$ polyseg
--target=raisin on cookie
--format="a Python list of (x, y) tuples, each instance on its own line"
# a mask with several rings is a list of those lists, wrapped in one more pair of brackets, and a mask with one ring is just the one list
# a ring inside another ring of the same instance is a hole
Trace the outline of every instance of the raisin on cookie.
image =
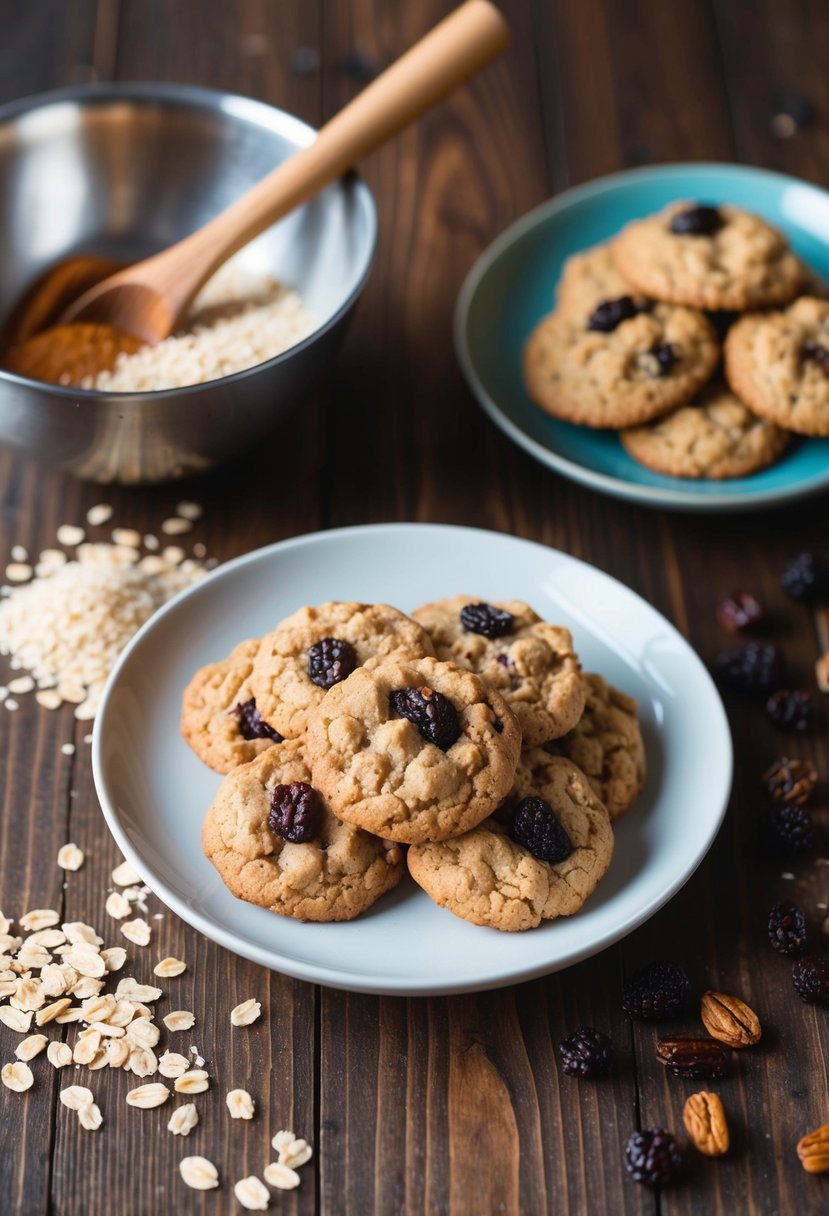
[(506, 601), (495, 604), (480, 602), (469, 596), (458, 596), (420, 606), (412, 615), (429, 632), (439, 658), (468, 667), (500, 692), (519, 720), (524, 747), (532, 747), (567, 733), (577, 722), (583, 711), (587, 691), (569, 630), (548, 624), (523, 601)]
[(336, 816), (390, 840), (409, 843), (461, 834), (485, 818), (501, 801), (512, 785), (521, 745), (519, 723), (501, 695), (478, 676), (451, 663), (425, 658), (418, 660), (391, 660), (358, 670), (328, 691), (309, 723), (307, 742), (315, 785), (323, 792)]
[(281, 742), (225, 777), (203, 822), (202, 839), (204, 851), (233, 895), (282, 915), (305, 921), (329, 922), (354, 919), (400, 882), (404, 869), (402, 849), (337, 819), (313, 785), (302, 742), (297, 740)]
[(432, 644), (423, 628), (403, 613), (388, 605), (347, 602), (330, 602), (316, 607), (303, 606), (262, 639), (255, 661), (251, 681), (258, 708), (267, 722), (286, 738), (301, 737), (306, 731), (309, 717), (330, 687), (364, 664), (394, 656), (417, 658), (434, 655)]
[(652, 301), (634, 289), (618, 269), (610, 244), (602, 244), (573, 255), (565, 261), (556, 294), (556, 313), (589, 328), (600, 328), (611, 323), (615, 315), (621, 312), (631, 316), (646, 309)]

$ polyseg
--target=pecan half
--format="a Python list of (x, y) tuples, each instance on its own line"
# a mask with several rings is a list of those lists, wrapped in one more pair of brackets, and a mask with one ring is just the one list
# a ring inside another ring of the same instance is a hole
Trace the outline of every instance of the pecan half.
[(733, 1048), (742, 1048), (756, 1044), (761, 1038), (761, 1026), (758, 1018), (751, 1008), (738, 998), (719, 992), (707, 991), (702, 995), (700, 1013), (702, 1022), (710, 1035)]
[(673, 1075), (693, 1079), (717, 1078), (722, 1076), (726, 1069), (726, 1056), (722, 1045), (712, 1038), (677, 1035), (660, 1039), (657, 1043), (657, 1057)]
[(797, 1154), (805, 1171), (811, 1173), (820, 1173), (829, 1172), (829, 1124), (825, 1124), (801, 1138), (796, 1147)]
[(727, 1152), (729, 1145), (729, 1133), (722, 1101), (716, 1093), (701, 1091), (687, 1098), (683, 1111), (683, 1121), (690, 1138), (699, 1152), (708, 1156), (720, 1156)]

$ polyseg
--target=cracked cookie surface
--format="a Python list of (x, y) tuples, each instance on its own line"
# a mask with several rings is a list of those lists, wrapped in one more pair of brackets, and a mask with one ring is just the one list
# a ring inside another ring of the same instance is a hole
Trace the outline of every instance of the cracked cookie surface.
[(781, 427), (806, 435), (829, 437), (829, 301), (803, 296), (784, 311), (747, 314), (729, 330), (725, 346), (725, 369), (729, 384), (755, 413)]
[(202, 833), (204, 851), (233, 895), (276, 913), (302, 920), (321, 922), (351, 920), (399, 883), (405, 868), (400, 848), (337, 819), (326, 806), (315, 838), (305, 843), (291, 843), (281, 838), (268, 825), (273, 789), (278, 785), (312, 781), (303, 743), (296, 740), (276, 744), (256, 759), (226, 775), (205, 817)]
[(181, 732), (184, 739), (200, 759), (216, 772), (227, 773), (253, 759), (276, 742), (265, 733), (263, 737), (256, 737), (244, 721), (241, 709), (250, 702), (255, 703), (250, 681), (255, 656), (261, 643), (258, 638), (238, 644), (227, 659), (202, 667), (193, 677), (184, 692), (182, 701)]
[(583, 710), (587, 691), (570, 632), (566, 628), (549, 624), (523, 601), (500, 601), (491, 606), (512, 616), (513, 624), (507, 632), (493, 639), (466, 629), (460, 616), (465, 607), (481, 602), (470, 596), (457, 596), (423, 605), (411, 615), (428, 630), (439, 658), (465, 666), (481, 676), (505, 698), (520, 722), (524, 747), (531, 747), (567, 733), (576, 724)]
[[(390, 840), (409, 843), (457, 835), (476, 825), (498, 805), (512, 785), (521, 744), (518, 721), (501, 695), (476, 675), (451, 663), (426, 658), (418, 660), (388, 660), (371, 667), (362, 667), (327, 692), (309, 724), (308, 747), (315, 786), (324, 792), (336, 816)], [(457, 716), (459, 734), (446, 750), (425, 738), (415, 722), (394, 713), (391, 694), (407, 689), (439, 693), (450, 702)]]
[(672, 232), (672, 220), (697, 205), (678, 201), (659, 213), (627, 224), (611, 246), (620, 272), (640, 292), (659, 300), (715, 310), (739, 310), (785, 304), (796, 295), (802, 280), (802, 266), (781, 233), (757, 216), (726, 204), (716, 208), (722, 222), (711, 233)]
[[(542, 921), (575, 914), (589, 897), (611, 863), (614, 841), (607, 810), (594, 794), (584, 774), (569, 760), (538, 750), (523, 757), (516, 786), (505, 807), (472, 831), (451, 840), (414, 845), (408, 852), (407, 865), (414, 879), (440, 906), (473, 923), (507, 931), (520, 931), (536, 927)], [(511, 803), (530, 794), (546, 799), (574, 847), (567, 858), (554, 864), (538, 860), (528, 850), (511, 839), (506, 825)]]
[(788, 432), (753, 412), (724, 385), (710, 385), (700, 393), (695, 401), (649, 423), (620, 431), (620, 440), (626, 451), (637, 461), (652, 470), (676, 477), (722, 479), (746, 476), (770, 465), (782, 455), (791, 440)]
[(254, 664), (252, 684), (257, 704), (264, 718), (285, 738), (301, 737), (307, 729), (309, 716), (320, 703), (327, 690), (312, 680), (309, 674), (309, 649), (327, 638), (341, 639), (354, 649), (355, 667), (394, 656), (418, 658), (434, 654), (430, 640), (421, 626), (403, 613), (388, 605), (350, 602), (331, 602), (316, 606), (305, 606), (281, 622), (277, 628), (262, 639)]

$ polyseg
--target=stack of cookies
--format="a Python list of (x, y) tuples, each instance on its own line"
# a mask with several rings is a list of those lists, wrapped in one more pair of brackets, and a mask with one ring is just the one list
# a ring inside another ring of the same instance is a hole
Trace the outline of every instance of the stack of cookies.
[(746, 476), (775, 462), (785, 450), (792, 434), (829, 437), (829, 302), (818, 297), (816, 281), (788, 246), (782, 234), (758, 217), (736, 207), (677, 202), (658, 214), (630, 223), (614, 240), (569, 258), (558, 286), (556, 308), (534, 329), (524, 349), (524, 377), (529, 394), (542, 409), (560, 419), (591, 427), (616, 429), (628, 454), (654, 471), (677, 477), (717, 479)]
[(203, 823), (203, 847), (233, 895), (299, 920), (352, 920), (400, 882), (405, 869), (439, 905), (476, 924), (517, 931), (578, 910), (606, 871), (614, 848), (611, 822), (631, 806), (644, 782), (645, 758), (634, 702), (596, 675), (583, 675), (567, 629), (545, 622), (522, 601), (491, 604), (462, 596), (425, 605), (409, 616), (388, 605), (335, 602), (300, 609), (262, 639), (240, 643), (227, 659), (198, 670), (183, 695), (182, 734), (204, 763), (226, 775)]

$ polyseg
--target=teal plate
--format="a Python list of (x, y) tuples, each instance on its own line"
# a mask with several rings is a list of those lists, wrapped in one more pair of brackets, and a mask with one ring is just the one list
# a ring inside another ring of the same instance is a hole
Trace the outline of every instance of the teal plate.
[(697, 481), (667, 477), (644, 468), (627, 455), (614, 432), (580, 427), (550, 418), (530, 401), (521, 378), (521, 354), (524, 342), (540, 318), (551, 310), (555, 285), (567, 256), (614, 236), (624, 224), (682, 198), (746, 206), (785, 232), (793, 248), (823, 279), (829, 279), (829, 193), (797, 179), (754, 168), (725, 164), (687, 164), (647, 167), (602, 178), (565, 193), (533, 210), (503, 233), (475, 264), (462, 287), (455, 313), (455, 345), (463, 373), (485, 411), (508, 436), (544, 464), (567, 477), (614, 496), (646, 504), (695, 511), (760, 508), (801, 498), (829, 489), (829, 439), (797, 439), (780, 463), (748, 477), (724, 481)]

